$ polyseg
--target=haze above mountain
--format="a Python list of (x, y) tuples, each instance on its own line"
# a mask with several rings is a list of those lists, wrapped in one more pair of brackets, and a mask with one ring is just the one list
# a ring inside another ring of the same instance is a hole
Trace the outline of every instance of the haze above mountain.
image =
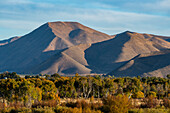
[[(163, 50), (170, 49), (170, 42), (167, 41), (170, 37), (159, 36), (147, 34), (143, 34), (127, 31), (120, 34), (115, 35), (111, 36), (98, 31), (94, 30), (79, 23), (75, 22), (48, 22), (30, 33), (24, 36), (18, 38), (10, 43), (1, 43), (0, 50), (0, 71), (14, 71), (18, 73), (25, 73), (29, 74), (31, 73), (36, 74), (40, 73), (49, 74), (58, 73), (64, 75), (73, 74), (77, 73), (82, 74), (100, 73), (104, 74), (108, 73), (112, 71), (117, 69), (122, 66), (126, 65), (127, 62), (139, 54), (143, 54), (155, 52), (159, 52)], [(157, 71), (162, 70), (163, 67), (152, 68), (151, 72), (152, 71)], [(170, 70), (170, 62), (164, 65), (167, 69), (165, 70)], [(162, 76), (170, 72), (168, 71), (159, 75)], [(161, 59), (163, 58), (168, 60), (168, 57), (160, 57)], [(144, 72), (146, 75), (147, 72), (144, 66)], [(139, 72), (139, 74), (143, 75), (143, 72)], [(154, 72), (153, 74), (149, 74), (154, 77)], [(151, 61), (148, 65), (152, 65)], [(125, 69), (123, 72), (127, 73)], [(163, 60), (162, 63), (166, 63)], [(150, 57), (151, 55), (146, 57)]]

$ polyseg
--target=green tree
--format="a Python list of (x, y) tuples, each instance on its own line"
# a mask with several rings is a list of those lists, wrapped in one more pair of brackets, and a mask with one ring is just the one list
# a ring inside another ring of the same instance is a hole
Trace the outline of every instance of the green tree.
[(170, 74), (169, 75), (168, 73), (167, 78), (170, 79)]

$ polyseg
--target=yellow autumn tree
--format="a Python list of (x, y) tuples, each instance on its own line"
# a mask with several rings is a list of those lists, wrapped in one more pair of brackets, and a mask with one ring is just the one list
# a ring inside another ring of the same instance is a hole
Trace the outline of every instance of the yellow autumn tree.
[(136, 92), (131, 96), (134, 98), (138, 98), (139, 99), (144, 98), (144, 93), (140, 91)]
[(108, 97), (102, 99), (103, 103), (103, 112), (116, 113), (127, 113), (129, 108), (130, 108), (131, 104), (129, 100), (128, 96), (124, 95), (112, 96), (111, 95), (107, 96)]

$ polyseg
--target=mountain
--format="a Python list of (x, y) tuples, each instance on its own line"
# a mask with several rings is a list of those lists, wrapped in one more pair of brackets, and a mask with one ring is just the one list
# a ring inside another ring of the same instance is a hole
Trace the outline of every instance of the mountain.
[(147, 37), (146, 37), (142, 34), (137, 33), (128, 31), (122, 33), (117, 35), (112, 39), (102, 42), (96, 43), (94, 44), (85, 51), (85, 57), (88, 63), (90, 70), (91, 68), (93, 72), (98, 73), (107, 73), (117, 68), (123, 64), (127, 61), (131, 59), (137, 55), (143, 53), (149, 53), (154, 51), (158, 51), (170, 48), (170, 43), (164, 40), (157, 37), (151, 37), (153, 36)]
[(170, 49), (168, 50), (164, 50), (156, 52), (154, 52), (146, 54), (140, 54), (135, 57), (117, 69), (109, 73), (108, 74), (108, 75), (121, 76), (134, 76), (138, 75), (143, 76), (153, 76), (162, 77), (166, 77), (166, 75), (170, 73), (170, 59), (169, 61), (170, 55)]
[(170, 48), (170, 43), (164, 40), (157, 37), (149, 36), (151, 37), (147, 36), (147, 37), (142, 34), (137, 33), (128, 31), (122, 33), (115, 36), (108, 40), (96, 43), (90, 44), (82, 44), (70, 47), (49, 59), (45, 61), (40, 65), (32, 69), (32, 73), (46, 73), (57, 72), (63, 74), (72, 74), (77, 73), (81, 74), (98, 73), (107, 73), (117, 68), (123, 64), (137, 55), (143, 53), (150, 53), (155, 51), (159, 51)]
[[(62, 51), (67, 48), (70, 47), (81, 44), (82, 43), (94, 43), (110, 39), (110, 36), (106, 34), (99, 32), (88, 27), (82, 25), (76, 22), (48, 22), (30, 33), (26, 35), (21, 37), (17, 40), (12, 43), (7, 44), (3, 46), (0, 46), (0, 70), (1, 72), (6, 71), (15, 71), (19, 73), (27, 73), (32, 67), (39, 66), (39, 64), (61, 51)], [(53, 73), (55, 72), (50, 72)]]
[(15, 36), (17, 37), (12, 37), (12, 38), (0, 41), (0, 46), (8, 44), (20, 38), (19, 36)]
[(150, 34), (142, 34), (146, 37), (157, 37), (169, 42), (170, 42), (170, 37), (166, 36), (161, 36)]
[(163, 51), (169, 49), (170, 49), (170, 42), (167, 41), (168, 37), (159, 36), (147, 34), (142, 34), (129, 31), (124, 32), (116, 35), (108, 35), (95, 30), (76, 22), (48, 22), (26, 35), (21, 37), (15, 41), (6, 45), (0, 46), (0, 72), (7, 71), (14, 71), (18, 73), (22, 73), (31, 74), (29, 73), (37, 74), (41, 73), (48, 74), (58, 73), (62, 75), (66, 75), (78, 73), (83, 75), (84, 74), (93, 74), (91, 73), (105, 74), (114, 70), (115, 70), (124, 65), (136, 56), (140, 54), (143, 54)]

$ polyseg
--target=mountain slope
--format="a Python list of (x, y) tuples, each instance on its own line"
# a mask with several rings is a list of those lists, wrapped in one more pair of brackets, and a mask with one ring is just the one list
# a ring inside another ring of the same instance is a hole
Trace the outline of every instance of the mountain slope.
[(12, 38), (0, 41), (0, 46), (8, 44), (20, 38), (19, 36), (15, 36), (17, 37), (12, 37)]
[(32, 73), (43, 73), (54, 74), (52, 73), (57, 72), (61, 74), (73, 74), (77, 73), (82, 74), (88, 74), (92, 71), (90, 69), (86, 67), (88, 65), (86, 59), (84, 57), (84, 50), (88, 48), (92, 44), (79, 44), (81, 45), (74, 46), (67, 49), (55, 55), (54, 55), (39, 65), (38, 65), (34, 67), (29, 71)]
[(99, 32), (83, 25), (79, 23), (75, 22), (49, 22), (48, 24), (52, 31), (56, 37), (57, 38), (54, 38), (46, 49), (45, 51), (49, 51), (58, 49), (62, 49), (73, 46), (73, 45), (77, 45), (87, 43), (94, 43), (103, 41), (112, 38), (109, 35)]
[[(154, 35), (146, 34), (142, 34), (128, 31), (115, 35), (110, 36), (80, 24), (76, 22), (48, 22), (30, 33), (26, 35), (19, 38), (11, 43), (1, 46), (0, 47), (0, 72), (7, 71), (14, 71), (18, 73), (32, 73), (36, 74), (40, 73), (49, 74), (58, 73), (63, 75), (79, 73), (81, 74), (102, 73), (102, 74), (110, 72), (116, 69), (136, 56), (140, 54), (144, 54), (148, 53), (157, 52), (168, 49), (170, 49), (170, 42), (166, 41), (164, 37)], [(166, 69), (169, 69), (168, 64)]]
[(108, 74), (108, 75), (121, 76), (135, 76), (139, 75), (144, 76), (153, 76), (166, 77), (166, 75), (170, 73), (170, 62), (169, 57), (170, 59), (170, 49), (168, 50), (164, 50), (157, 52), (150, 53), (146, 54), (141, 54), (130, 60), (122, 66), (115, 70), (109, 73)]
[(170, 43), (164, 40), (159, 38), (147, 37), (147, 38), (142, 34), (131, 32), (127, 31), (127, 32), (122, 33), (115, 36), (115, 38), (103, 42), (92, 44), (92, 46), (88, 48), (85, 52), (85, 57), (89, 65), (89, 67), (93, 72), (98, 73), (106, 73), (115, 69), (122, 65), (125, 62), (131, 59), (137, 55), (143, 53), (149, 53), (154, 51), (158, 51), (170, 48)]
[[(127, 32), (122, 33), (117, 35), (111, 39), (106, 41), (101, 42), (92, 44), (82, 44), (75, 46), (73, 46), (65, 50), (58, 54), (61, 57), (56, 57), (51, 60), (51, 58), (44, 62), (36, 68), (35, 69), (32, 73), (44, 73), (48, 72), (50, 74), (54, 72), (51, 69), (51, 65), (58, 73), (65, 74), (73, 74), (77, 72), (81, 74), (94, 73), (106, 73), (113, 70), (122, 65), (129, 60), (135, 56), (141, 53), (149, 53), (154, 51), (158, 51), (170, 48), (170, 43), (165, 41), (165, 40), (155, 37), (148, 37), (146, 38), (143, 34), (135, 33), (127, 31)], [(45, 69), (42, 67), (46, 67), (45, 71), (42, 71)], [(72, 64), (72, 67), (70, 67), (70, 64)], [(84, 70), (89, 70), (85, 72)], [(65, 70), (69, 70), (70, 71), (65, 71)], [(50, 64), (50, 66), (46, 65)], [(68, 65), (64, 64), (69, 64), (69, 67)], [(76, 67), (79, 66), (81, 67)], [(34, 71), (37, 70), (39, 71)]]
[[(93, 43), (98, 42), (109, 39), (110, 37), (109, 35), (99, 32), (87, 27), (75, 22), (50, 22), (41, 26), (35, 30), (13, 42), (3, 46), (0, 46), (0, 71), (15, 71), (19, 73), (23, 72), (27, 74), (27, 70), (31, 70), (34, 66), (38, 65), (59, 52), (69, 47), (77, 45), (81, 43)], [(84, 32), (78, 32), (77, 34), (77, 29)]]
[(170, 37), (164, 36), (155, 35), (151, 34), (143, 34), (146, 38), (149, 37), (156, 37), (164, 40), (170, 42)]

